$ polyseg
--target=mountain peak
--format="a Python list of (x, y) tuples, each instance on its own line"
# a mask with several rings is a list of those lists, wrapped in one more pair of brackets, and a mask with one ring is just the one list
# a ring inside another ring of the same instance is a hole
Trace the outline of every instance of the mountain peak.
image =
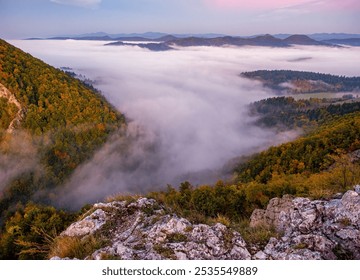
[(285, 42), (289, 44), (310, 45), (326, 45), (322, 43), (310, 38), (309, 36), (300, 34), (294, 34), (296, 35), (292, 35), (283, 40)]

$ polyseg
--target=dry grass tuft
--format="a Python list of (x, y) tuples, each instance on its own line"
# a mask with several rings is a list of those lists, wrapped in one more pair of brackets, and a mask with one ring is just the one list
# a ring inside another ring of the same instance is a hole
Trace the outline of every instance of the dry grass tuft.
[(104, 243), (93, 236), (89, 236), (81, 238), (80, 237), (60, 236), (55, 239), (50, 249), (49, 258), (56, 256), (61, 258), (80, 259), (84, 259), (90, 255), (94, 251), (101, 248)]

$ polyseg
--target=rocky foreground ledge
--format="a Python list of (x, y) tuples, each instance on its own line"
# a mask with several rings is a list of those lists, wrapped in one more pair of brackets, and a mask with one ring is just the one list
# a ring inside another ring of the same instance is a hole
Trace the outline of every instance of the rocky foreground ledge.
[[(87, 255), (84, 259), (133, 259), (150, 260), (173, 259), (213, 259), (217, 260), (282, 259), (360, 259), (360, 186), (356, 186), (353, 191), (349, 191), (339, 197), (328, 201), (318, 200), (311, 201), (307, 198), (294, 198), (287, 196), (271, 199), (266, 210), (255, 210), (251, 217), (250, 227), (263, 226), (275, 227), (282, 238), (271, 238), (263, 250), (254, 250), (254, 244), (247, 244), (239, 233), (219, 223), (212, 226), (201, 224), (192, 224), (187, 220), (170, 213), (153, 199), (141, 198), (133, 202), (123, 201), (97, 204), (78, 221), (68, 227), (59, 238), (73, 238), (84, 241), (93, 239), (100, 240), (103, 245)], [(64, 259), (70, 256), (53, 256), (53, 259)]]

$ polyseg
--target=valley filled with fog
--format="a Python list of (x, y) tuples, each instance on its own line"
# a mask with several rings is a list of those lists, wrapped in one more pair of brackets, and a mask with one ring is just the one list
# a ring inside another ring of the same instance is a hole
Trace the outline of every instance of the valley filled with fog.
[[(51, 40), (17, 40), (8, 42), (55, 67), (68, 67), (78, 74), (84, 75), (95, 82), (94, 86), (121, 112), (125, 114), (129, 122), (126, 136), (115, 134), (95, 155), (92, 160), (84, 164), (76, 170), (69, 181), (62, 196), (65, 201), (77, 196), (75, 207), (115, 193), (140, 193), (188, 180), (193, 184), (213, 183), (218, 179), (227, 175), (223, 167), (234, 158), (264, 149), (269, 146), (289, 140), (299, 135), (299, 130), (281, 134), (255, 126), (253, 118), (249, 117), (247, 107), (249, 103), (273, 96), (276, 94), (258, 83), (239, 76), (243, 71), (284, 69), (308, 71), (350, 76), (359, 76), (358, 66), (360, 63), (359, 48), (311, 47), (274, 48), (262, 47), (191, 47), (162, 52), (155, 52), (131, 46), (104, 46), (105, 42), (95, 41)], [(127, 153), (123, 154), (125, 145)]]

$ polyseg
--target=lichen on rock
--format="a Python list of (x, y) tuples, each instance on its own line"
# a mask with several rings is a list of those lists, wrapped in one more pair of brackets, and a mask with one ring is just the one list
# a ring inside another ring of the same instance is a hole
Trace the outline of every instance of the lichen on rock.
[(251, 255), (246, 248), (245, 242), (238, 232), (234, 231), (219, 223), (212, 226), (201, 224), (192, 224), (187, 219), (181, 218), (174, 214), (168, 214), (162, 206), (152, 199), (141, 198), (132, 203), (118, 202), (95, 204), (93, 212), (81, 220), (73, 224), (60, 235), (65, 236), (86, 236), (94, 234), (99, 238), (107, 239), (109, 245), (97, 250), (87, 257), (87, 259), (110, 259), (108, 258), (153, 260), (170, 259), (251, 259)]
[(279, 233), (277, 237), (272, 237), (260, 247), (256, 244), (247, 244), (239, 233), (219, 223), (213, 225), (195, 224), (168, 211), (154, 199), (142, 198), (132, 201), (117, 201), (109, 203), (98, 203), (78, 221), (69, 226), (60, 236), (65, 237), (75, 237), (85, 239), (93, 236), (96, 240), (101, 240), (104, 246), (94, 249), (85, 259), (118, 259), (131, 260), (135, 259), (148, 260), (176, 259), (217, 260), (279, 259), (300, 260), (337, 259), (360, 259), (360, 198), (359, 187), (355, 186), (353, 191), (349, 191), (330, 200), (314, 200), (299, 197), (295, 198), (288, 195), (270, 200), (266, 210), (257, 209), (253, 212), (250, 222), (250, 227), (262, 226), (275, 228)]
[(333, 199), (328, 201), (318, 200), (311, 201), (309, 198), (296, 198), (289, 200), (288, 195), (281, 199), (277, 198), (271, 200), (268, 205), (266, 210), (258, 211), (254, 211), (251, 220), (251, 225), (255, 226), (259, 224), (264, 224), (270, 226), (274, 226), (279, 230), (283, 231), (283, 237), (278, 239), (272, 238), (268, 243), (263, 251), (257, 252), (254, 256), (255, 259), (334, 259), (343, 258), (345, 254), (349, 258), (360, 259), (360, 197), (357, 186), (354, 186), (355, 191), (348, 191), (340, 198)]

